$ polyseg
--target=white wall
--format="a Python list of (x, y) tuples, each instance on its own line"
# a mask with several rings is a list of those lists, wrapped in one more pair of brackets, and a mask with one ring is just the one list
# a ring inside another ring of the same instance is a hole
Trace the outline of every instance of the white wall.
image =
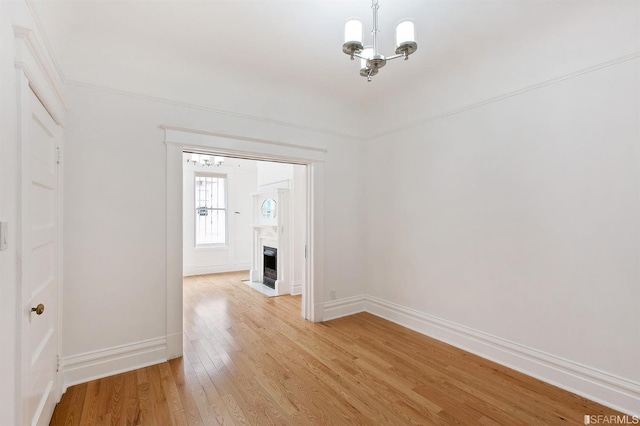
[[(530, 27), (495, 33), (493, 42), (469, 37), (469, 55), (452, 52), (449, 59), (426, 70), (415, 86), (371, 110), (373, 138), (365, 147), (367, 205), (366, 274), (368, 310), (624, 411), (640, 414), (640, 309), (640, 264), (640, 145), (640, 1), (548, 2), (531, 17)], [(503, 3), (480, 2), (475, 5), (486, 16)]]
[[(324, 185), (326, 191), (319, 203), (324, 205), (325, 252), (324, 279), (333, 282), (345, 296), (362, 294), (362, 256), (358, 223), (362, 200), (359, 189), (362, 185), (357, 157), (361, 150), (361, 142), (324, 133), (214, 112), (209, 110), (70, 85), (64, 89), (70, 108), (67, 117), (65, 187), (65, 240), (64, 335), (63, 356), (66, 365), (81, 367), (87, 356), (96, 363), (72, 378), (80, 381), (97, 369), (100, 356), (109, 354), (110, 349), (141, 348), (161, 340), (166, 334), (166, 190), (166, 149), (163, 132), (159, 125), (168, 123), (223, 133), (316, 147), (327, 150)], [(134, 368), (134, 362), (152, 362), (153, 358), (141, 356), (121, 368)], [(326, 295), (319, 294), (316, 301), (320, 303)], [(320, 103), (317, 108), (330, 108)], [(345, 182), (345, 172), (350, 178)]]
[(278, 188), (286, 188), (291, 189), (293, 177), (293, 171), (294, 165), (285, 163), (267, 162), (261, 161), (257, 163), (257, 186), (259, 190), (268, 190)]
[(0, 221), (6, 221), (9, 225), (8, 249), (0, 252), (0, 322), (4, 330), (0, 333), (0, 363), (5, 367), (0, 370), (0, 423), (14, 424), (16, 419), (17, 389), (16, 385), (19, 378), (16, 368), (17, 356), (18, 307), (22, 304), (18, 299), (17, 261), (18, 257), (17, 243), (18, 203), (18, 154), (16, 128), (16, 98), (14, 54), (14, 40), (11, 16), (7, 2), (0, 2)]
[[(630, 398), (601, 400), (637, 414), (640, 410), (640, 311), (637, 304), (640, 299), (640, 143), (640, 58), (628, 60), (378, 138), (367, 145), (368, 223), (366, 282), (369, 295), (433, 322), (441, 321), (453, 328), (461, 326), (469, 333), (497, 337), (505, 347), (510, 344), (536, 354), (601, 377), (612, 389), (621, 377)], [(560, 384), (588, 395), (588, 384), (573, 384), (565, 377)], [(528, 370), (504, 354), (498, 360)], [(531, 367), (527, 372), (548, 379), (544, 371)]]
[[(252, 203), (251, 194), (256, 191), (257, 174), (255, 161), (227, 158), (221, 167), (196, 165), (192, 163), (185, 163), (183, 167), (183, 221), (184, 225), (183, 232), (183, 272), (184, 276), (213, 273), (246, 270), (250, 269), (251, 264), (252, 214)], [(224, 246), (195, 248), (194, 183), (195, 172), (207, 172), (227, 175), (228, 242)]]

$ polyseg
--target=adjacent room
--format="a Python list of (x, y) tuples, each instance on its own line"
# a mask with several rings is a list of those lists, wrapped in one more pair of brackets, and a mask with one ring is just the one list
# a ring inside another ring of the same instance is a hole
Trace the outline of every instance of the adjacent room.
[(472, 424), (637, 424), (640, 411), (640, 0), (201, 0), (5, 0), (0, 2), (0, 357), (0, 424)]
[(305, 254), (307, 222), (306, 205), (306, 165), (228, 157), (204, 153), (184, 152), (183, 160), (183, 276), (189, 276), (225, 272), (246, 271), (245, 283), (256, 290), (270, 296), (289, 294), (302, 296), (305, 282)]

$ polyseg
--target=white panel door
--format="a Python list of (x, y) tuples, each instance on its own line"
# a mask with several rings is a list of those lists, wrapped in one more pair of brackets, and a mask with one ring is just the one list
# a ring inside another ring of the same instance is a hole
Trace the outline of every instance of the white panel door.
[(22, 326), (22, 423), (30, 425), (48, 424), (56, 404), (58, 339), (57, 333), (58, 315), (58, 157), (58, 144), (60, 129), (28, 86), (23, 80), (20, 102), (20, 119), (22, 166), (21, 199), (22, 306), (21, 318)]

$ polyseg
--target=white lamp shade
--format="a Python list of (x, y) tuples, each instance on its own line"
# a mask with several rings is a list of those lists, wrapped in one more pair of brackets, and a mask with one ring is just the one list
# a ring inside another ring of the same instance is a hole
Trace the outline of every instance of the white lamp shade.
[(396, 27), (396, 47), (400, 46), (405, 43), (414, 43), (416, 40), (415, 36), (415, 32), (414, 21), (406, 20), (399, 23)]
[(363, 38), (362, 29), (362, 22), (356, 19), (352, 19), (345, 23), (345, 43), (351, 42), (355, 42), (362, 43)]
[(372, 57), (374, 52), (372, 47), (367, 46), (361, 53), (362, 56), (367, 59), (361, 59), (361, 69), (363, 69), (367, 68), (367, 60)]

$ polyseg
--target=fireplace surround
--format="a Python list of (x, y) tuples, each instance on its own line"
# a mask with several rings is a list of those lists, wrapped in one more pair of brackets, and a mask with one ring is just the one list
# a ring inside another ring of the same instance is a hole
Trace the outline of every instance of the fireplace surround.
[(289, 190), (284, 187), (272, 190), (252, 194), (253, 200), (254, 224), (253, 223), (252, 264), (250, 275), (250, 281), (254, 283), (261, 283), (275, 290), (275, 295), (291, 294), (292, 263), (291, 258), (291, 234), (289, 200)]

